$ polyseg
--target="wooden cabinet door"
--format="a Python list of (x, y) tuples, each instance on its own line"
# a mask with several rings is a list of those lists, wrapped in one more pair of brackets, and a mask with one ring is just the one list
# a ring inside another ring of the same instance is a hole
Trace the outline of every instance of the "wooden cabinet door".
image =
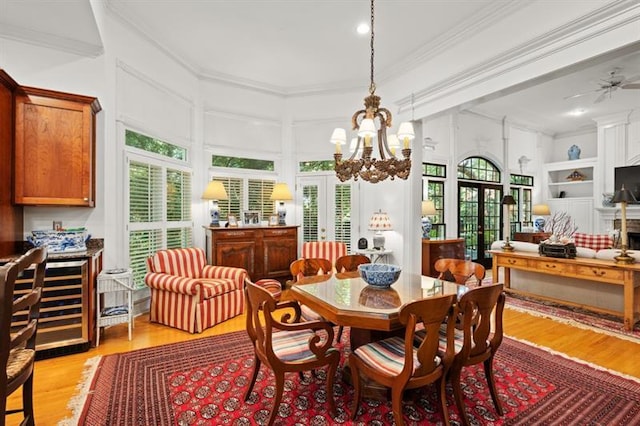
[(290, 277), (290, 265), (297, 257), (297, 233), (295, 228), (287, 230), (266, 230), (263, 241), (264, 261), (264, 277), (269, 278), (275, 278)]
[(73, 95), (33, 88), (21, 88), (16, 97), (15, 106), (15, 203), (26, 205), (59, 205), (95, 207), (95, 128), (94, 115), (101, 109), (96, 98)]
[(219, 265), (242, 268), (248, 271), (250, 277), (254, 278), (256, 271), (256, 246), (255, 241), (242, 241), (222, 240), (215, 243), (215, 265)]

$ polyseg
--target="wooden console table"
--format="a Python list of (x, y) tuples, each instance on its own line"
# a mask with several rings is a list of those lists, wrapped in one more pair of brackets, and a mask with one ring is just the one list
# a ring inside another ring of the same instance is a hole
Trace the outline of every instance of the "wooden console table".
[[(625, 265), (616, 263), (612, 261), (584, 258), (576, 258), (572, 259), (545, 257), (534, 253), (518, 252), (506, 252), (498, 250), (492, 250), (493, 260), (493, 282), (498, 282), (499, 267), (504, 268), (504, 286), (506, 290), (516, 293), (524, 293), (510, 288), (510, 270), (514, 269), (545, 274), (595, 281), (600, 283), (618, 285), (623, 288), (624, 311), (623, 309), (624, 326), (625, 330), (631, 330), (640, 317), (640, 263)], [(620, 313), (589, 306), (592, 309), (620, 315)], [(560, 300), (544, 297), (549, 300)]]
[(456, 239), (439, 240), (433, 239), (422, 239), (422, 275), (434, 277), (438, 277), (438, 273), (434, 270), (434, 265), (437, 260), (443, 258), (465, 259), (465, 240), (461, 238)]

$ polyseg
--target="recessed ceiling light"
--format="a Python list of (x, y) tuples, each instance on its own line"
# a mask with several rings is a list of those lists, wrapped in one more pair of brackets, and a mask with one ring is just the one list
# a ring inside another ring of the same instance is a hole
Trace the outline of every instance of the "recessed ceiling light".
[(361, 23), (357, 26), (357, 30), (356, 28), (358, 34), (368, 34), (370, 30), (369, 24), (365, 23)]
[(577, 108), (577, 109), (570, 111), (568, 114), (572, 116), (579, 116), (584, 115), (587, 111), (586, 109), (582, 108)]

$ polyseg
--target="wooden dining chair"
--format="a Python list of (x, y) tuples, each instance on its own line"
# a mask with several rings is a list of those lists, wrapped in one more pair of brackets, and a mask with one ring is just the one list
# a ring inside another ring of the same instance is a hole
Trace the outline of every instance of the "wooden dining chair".
[[(461, 374), (463, 367), (483, 363), (485, 374), (497, 413), (502, 417), (503, 411), (498, 398), (493, 372), (493, 362), (494, 356), (501, 344), (503, 337), (503, 314), (505, 299), (503, 284), (491, 284), (469, 290), (462, 296), (457, 304), (457, 322), (459, 328), (455, 330), (455, 336), (456, 346), (460, 348), (454, 356), (449, 375), (453, 390), (454, 397), (463, 425), (469, 426), (468, 418), (466, 413), (461, 386)], [(441, 332), (441, 340), (444, 335), (448, 336), (443, 325)], [(442, 340), (440, 346), (444, 346)]]
[[(294, 282), (303, 277), (318, 275), (328, 275), (332, 273), (333, 267), (332, 263), (328, 259), (320, 258), (301, 258), (291, 263), (290, 267), (290, 271), (293, 277)], [(301, 310), (302, 318), (309, 321), (325, 321), (322, 316), (305, 305), (301, 305)], [(338, 343), (340, 341), (343, 333), (343, 326), (339, 326), (336, 337)]]
[(478, 286), (482, 285), (482, 281), (485, 277), (486, 273), (485, 267), (478, 263), (473, 262), (469, 260), (447, 258), (437, 259), (434, 265), (434, 269), (439, 273), (438, 278), (449, 281), (453, 281), (459, 284), (464, 284), (473, 277), (477, 280)]
[(366, 264), (371, 262), (370, 258), (366, 256), (358, 254), (352, 254), (339, 257), (335, 263), (335, 269), (337, 273), (357, 271), (360, 264)]
[[(454, 352), (455, 304), (456, 295), (440, 297), (417, 300), (402, 307), (399, 317), (400, 321), (405, 327), (404, 337), (397, 336), (369, 343), (359, 347), (349, 355), (349, 365), (351, 369), (354, 388), (354, 397), (351, 412), (352, 421), (357, 417), (362, 391), (361, 374), (391, 389), (392, 409), (396, 425), (404, 425), (402, 410), (402, 397), (404, 390), (422, 387), (435, 382), (438, 388), (438, 394), (445, 424), (450, 425), (445, 390), (445, 378), (452, 361)], [(442, 323), (446, 320), (446, 345), (444, 352), (439, 352), (440, 331)], [(422, 338), (418, 347), (414, 346), (415, 329), (417, 324), (422, 324)]]
[[(276, 418), (284, 389), (285, 373), (313, 370), (328, 366), (326, 381), (326, 392), (330, 415), (335, 415), (336, 410), (333, 389), (334, 381), (340, 357), (338, 350), (331, 346), (334, 338), (333, 325), (325, 321), (310, 321), (300, 322), (299, 305), (294, 301), (277, 302), (269, 291), (253, 283), (247, 277), (245, 289), (247, 296), (247, 333), (254, 343), (255, 359), (253, 373), (244, 397), (246, 402), (250, 397), (262, 363), (269, 367), (274, 372), (276, 392), (268, 424), (272, 425)], [(283, 309), (289, 310), (278, 318), (278, 311)], [(290, 314), (290, 309), (294, 309), (294, 315)]]
[[(0, 421), (0, 426), (5, 426), (5, 415), (23, 412), (22, 425), (35, 425), (33, 405), (33, 372), (36, 352), (35, 348), (40, 306), (43, 288), (47, 255), (46, 248), (40, 247), (32, 249), (16, 260), (0, 267), (0, 368), (4, 373), (0, 374), (0, 406), (2, 414)], [(32, 282), (29, 287), (16, 289), (16, 282), (21, 272), (35, 264)], [(7, 397), (22, 386), (22, 409), (7, 409)]]

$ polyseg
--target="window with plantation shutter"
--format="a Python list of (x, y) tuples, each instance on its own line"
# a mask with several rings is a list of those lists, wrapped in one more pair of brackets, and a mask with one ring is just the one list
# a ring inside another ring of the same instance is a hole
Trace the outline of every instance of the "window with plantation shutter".
[(243, 179), (230, 177), (224, 178), (215, 177), (213, 180), (222, 182), (228, 195), (228, 200), (219, 200), (218, 202), (220, 213), (220, 220), (228, 220), (228, 215), (234, 215), (238, 221), (243, 219), (241, 215), (243, 208)]
[(302, 234), (304, 242), (318, 241), (318, 186), (303, 186), (303, 213), (302, 220), (303, 218)]
[(274, 204), (275, 202), (270, 199), (271, 194), (275, 185), (275, 181), (271, 180), (253, 179), (248, 179), (248, 210), (257, 211), (261, 211), (261, 220), (268, 220), (270, 215), (275, 214)]
[(344, 242), (347, 246), (348, 252), (351, 252), (351, 184), (337, 184), (335, 187), (335, 238), (336, 241)]
[[(190, 169), (173, 164), (176, 160), (162, 160), (163, 152), (154, 152), (156, 144), (149, 144), (149, 152), (159, 155), (152, 157), (131, 152), (127, 153), (128, 213), (128, 222), (126, 226), (128, 235), (129, 267), (133, 269), (135, 286), (144, 288), (144, 276), (146, 272), (146, 258), (154, 254), (161, 249), (193, 246), (193, 226), (191, 205), (192, 193), (192, 173)], [(134, 131), (126, 131), (127, 138), (137, 135)]]

